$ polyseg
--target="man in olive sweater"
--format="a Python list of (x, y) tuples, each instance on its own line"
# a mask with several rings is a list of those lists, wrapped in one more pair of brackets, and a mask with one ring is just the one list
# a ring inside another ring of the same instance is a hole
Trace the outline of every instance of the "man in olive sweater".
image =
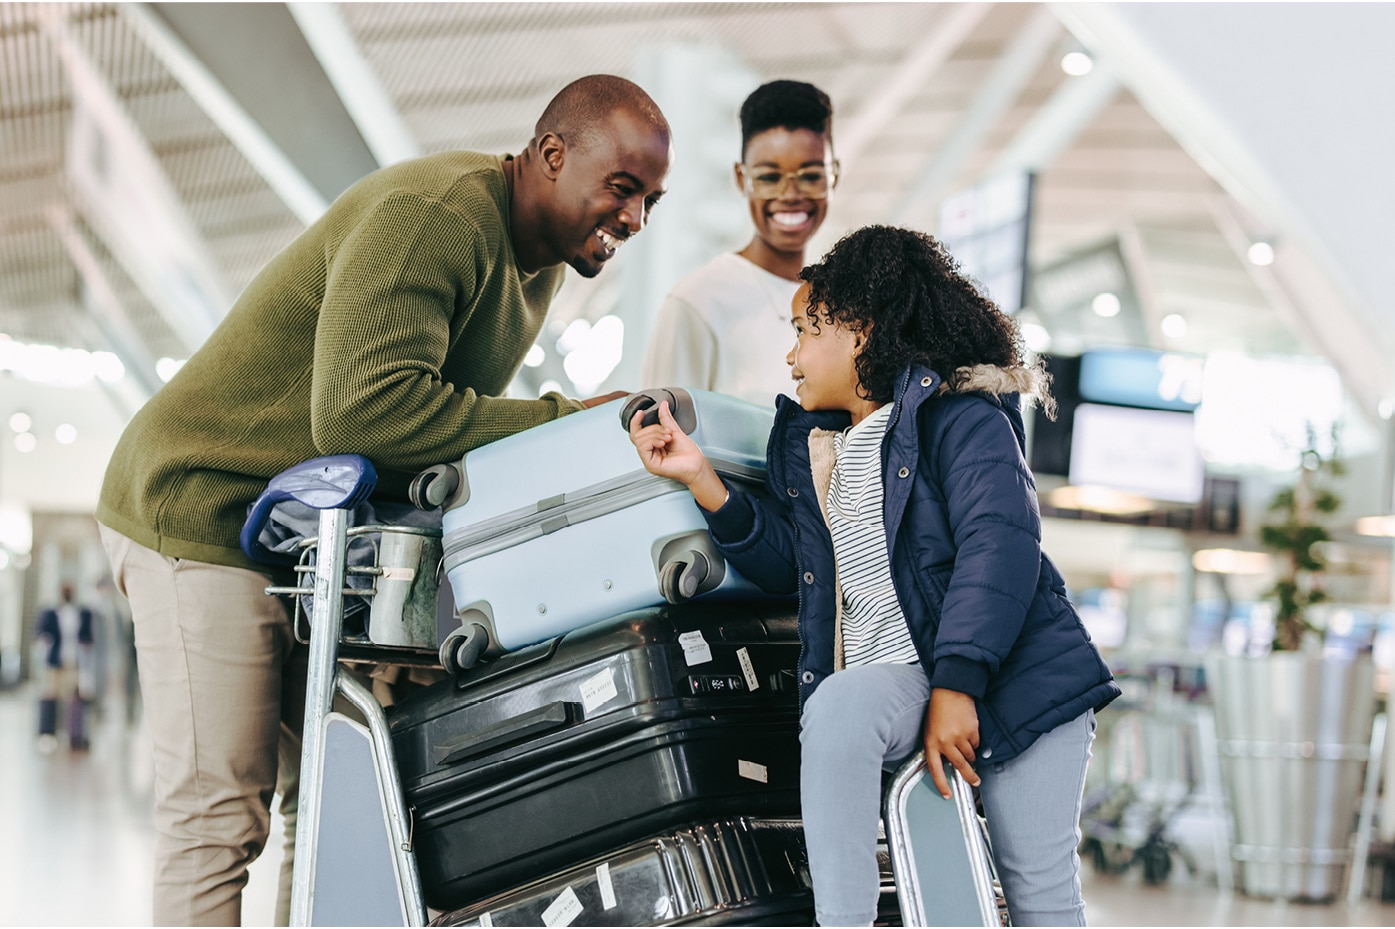
[[(625, 79), (598, 74), (567, 85), (547, 106), (525, 151), (514, 157), (449, 151), (382, 169), (356, 183), (254, 279), (210, 338), (130, 422), (109, 464), (96, 514), (118, 585), (132, 603), (140, 675), (155, 756), (157, 837), (153, 921), (169, 925), (238, 925), (248, 866), (267, 842), (272, 792), (280, 788), (289, 831), (293, 831), (298, 756), (285, 748), (298, 742), (304, 694), (304, 650), (296, 646), (287, 609), (263, 591), (270, 579), (240, 551), (238, 537), (248, 506), (272, 476), (301, 461), (325, 454), (361, 453), (375, 462), (381, 492), (402, 492), (416, 470), (461, 456), (474, 447), (616, 396), (577, 402), (552, 392), (536, 401), (500, 398), (538, 333), (567, 266), (594, 277), (625, 240), (642, 229), (662, 191), (672, 154), (668, 123), (647, 93)], [(289, 867), (284, 869), (279, 917), (288, 911)]]

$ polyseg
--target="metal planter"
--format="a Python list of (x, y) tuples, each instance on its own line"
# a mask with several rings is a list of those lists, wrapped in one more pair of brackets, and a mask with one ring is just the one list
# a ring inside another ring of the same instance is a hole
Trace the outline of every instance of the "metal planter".
[(1351, 859), (1350, 840), (1354, 831), (1375, 708), (1374, 665), (1369, 655), (1332, 659), (1293, 651), (1255, 658), (1214, 655), (1207, 660), (1208, 682), (1215, 708), (1222, 778), (1234, 821), (1232, 856), (1237, 865), (1238, 888), (1250, 895), (1294, 900), (1329, 901), (1340, 895), (1345, 870)]

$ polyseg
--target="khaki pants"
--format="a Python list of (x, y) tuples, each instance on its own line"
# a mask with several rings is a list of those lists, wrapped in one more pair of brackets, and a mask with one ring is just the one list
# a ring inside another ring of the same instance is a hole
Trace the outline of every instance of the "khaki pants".
[(287, 836), (277, 909), (278, 926), (287, 922), (294, 845), (300, 742), (304, 702), (306, 649), (296, 644), (285, 604), (263, 592), (272, 579), (258, 572), (162, 556), (103, 526), (100, 533), (118, 586), (132, 607), (139, 674), (154, 753), (156, 848), (153, 918), (155, 925), (239, 925), (248, 865), (261, 853), (269, 835), (271, 797), (279, 791)]

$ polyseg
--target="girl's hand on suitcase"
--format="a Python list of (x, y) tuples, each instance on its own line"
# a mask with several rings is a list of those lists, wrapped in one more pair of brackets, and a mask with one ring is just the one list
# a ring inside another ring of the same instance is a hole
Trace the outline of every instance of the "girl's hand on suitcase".
[(951, 796), (948, 779), (944, 771), (942, 758), (948, 760), (970, 786), (979, 786), (980, 780), (972, 766), (980, 740), (977, 714), (973, 698), (967, 694), (943, 688), (934, 688), (931, 695), (924, 736), (927, 765), (937, 789), (948, 800)]
[(698, 503), (710, 511), (716, 511), (725, 501), (728, 494), (725, 487), (699, 447), (676, 423), (666, 401), (659, 404), (659, 422), (650, 426), (640, 426), (646, 410), (636, 411), (629, 424), (630, 436), (638, 451), (644, 467), (653, 474), (679, 481), (689, 487)]

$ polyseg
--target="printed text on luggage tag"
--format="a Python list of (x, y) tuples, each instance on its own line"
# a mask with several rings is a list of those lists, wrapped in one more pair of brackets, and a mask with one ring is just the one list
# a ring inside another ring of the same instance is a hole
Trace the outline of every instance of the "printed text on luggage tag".
[(572, 888), (568, 886), (559, 896), (542, 914), (544, 925), (550, 927), (569, 926), (582, 911), (583, 907)]
[(593, 711), (616, 697), (618, 693), (614, 680), (612, 668), (608, 668), (583, 681), (580, 685), (580, 693), (585, 714), (590, 715)]
[(713, 660), (711, 649), (700, 631), (695, 630), (679, 634), (678, 640), (683, 649), (686, 665), (691, 666), (706, 663)]
[(759, 688), (760, 684), (753, 667), (747, 648), (743, 647), (737, 650), (737, 655), (747, 686), (748, 691), (752, 692)]
[(598, 866), (596, 871), (598, 886), (604, 911), (609, 910), (618, 905), (612, 881), (608, 861)]
[(754, 762), (743, 760), (738, 760), (738, 765), (739, 775), (743, 778), (749, 779), (763, 783), (768, 783), (768, 771), (766, 766)]

